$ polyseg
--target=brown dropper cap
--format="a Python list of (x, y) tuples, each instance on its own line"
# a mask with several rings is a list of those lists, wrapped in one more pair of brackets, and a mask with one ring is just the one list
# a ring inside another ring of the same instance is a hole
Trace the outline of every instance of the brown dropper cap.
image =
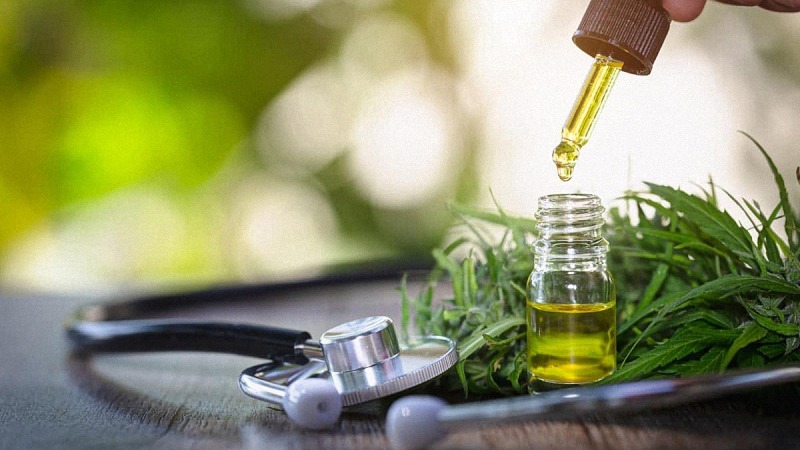
[(650, 73), (655, 60), (668, 32), (671, 19), (667, 11), (662, 8), (660, 0), (591, 0), (574, 36), (572, 41), (582, 50), (593, 57), (600, 54), (623, 62), (622, 71), (639, 75), (646, 75)]

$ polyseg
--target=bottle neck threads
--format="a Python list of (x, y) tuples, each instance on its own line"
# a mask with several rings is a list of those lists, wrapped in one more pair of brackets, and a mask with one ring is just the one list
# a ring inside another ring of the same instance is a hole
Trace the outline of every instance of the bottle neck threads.
[(536, 267), (540, 270), (591, 270), (604, 269), (608, 245), (602, 234), (604, 208), (599, 197), (589, 194), (554, 194), (540, 197), (536, 214), (538, 237), (533, 246)]

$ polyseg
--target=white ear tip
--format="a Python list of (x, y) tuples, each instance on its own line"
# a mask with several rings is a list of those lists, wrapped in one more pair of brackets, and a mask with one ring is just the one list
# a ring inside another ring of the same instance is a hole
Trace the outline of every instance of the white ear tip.
[(330, 427), (338, 421), (342, 408), (341, 397), (333, 384), (329, 381), (317, 378), (310, 378), (297, 381), (289, 385), (282, 402), (283, 408), (290, 419), (295, 423), (305, 428), (314, 429), (322, 429)]
[(426, 448), (444, 436), (444, 432), (439, 426), (437, 415), (447, 404), (437, 397), (412, 395), (401, 398), (392, 404), (387, 414), (386, 430), (389, 440), (393, 448), (397, 450), (410, 450)]

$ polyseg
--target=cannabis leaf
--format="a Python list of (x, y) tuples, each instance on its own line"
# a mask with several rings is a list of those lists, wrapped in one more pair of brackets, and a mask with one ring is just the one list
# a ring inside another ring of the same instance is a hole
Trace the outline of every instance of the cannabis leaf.
[[(779, 203), (764, 211), (757, 202), (738, 198), (711, 182), (699, 194), (648, 182), (646, 191), (626, 193), (610, 211), (605, 234), (610, 243), (609, 267), (617, 282), (618, 342), (618, 370), (603, 382), (609, 383), (650, 377), (681, 376), (800, 361), (800, 219), (793, 211), (785, 182), (770, 156), (751, 136), (742, 133), (753, 142), (771, 170), (778, 193)], [(418, 333), (446, 335), (457, 340), (460, 356), (456, 371), (443, 380), (447, 389), (462, 389), (470, 395), (523, 393), (526, 389), (525, 316), (525, 283), (534, 263), (529, 247), (536, 233), (534, 220), (510, 216), (501, 209), (486, 211), (459, 205), (450, 206), (463, 233), (445, 248), (432, 251), (437, 265), (416, 297), (409, 294), (405, 279), (401, 284), (404, 330), (413, 324)], [(718, 190), (740, 210), (748, 222), (745, 226), (720, 206)], [(784, 227), (775, 231), (781, 220)]]

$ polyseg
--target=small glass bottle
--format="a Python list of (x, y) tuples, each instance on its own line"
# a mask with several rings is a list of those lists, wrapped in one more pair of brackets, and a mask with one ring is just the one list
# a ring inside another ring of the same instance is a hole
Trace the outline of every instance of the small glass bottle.
[(616, 368), (616, 334), (615, 285), (605, 263), (609, 245), (601, 233), (604, 209), (598, 196), (586, 194), (557, 194), (539, 197), (536, 215), (539, 238), (533, 243), (534, 267), (528, 281), (527, 332), (529, 388), (532, 392), (566, 386), (595, 382), (611, 374)]

